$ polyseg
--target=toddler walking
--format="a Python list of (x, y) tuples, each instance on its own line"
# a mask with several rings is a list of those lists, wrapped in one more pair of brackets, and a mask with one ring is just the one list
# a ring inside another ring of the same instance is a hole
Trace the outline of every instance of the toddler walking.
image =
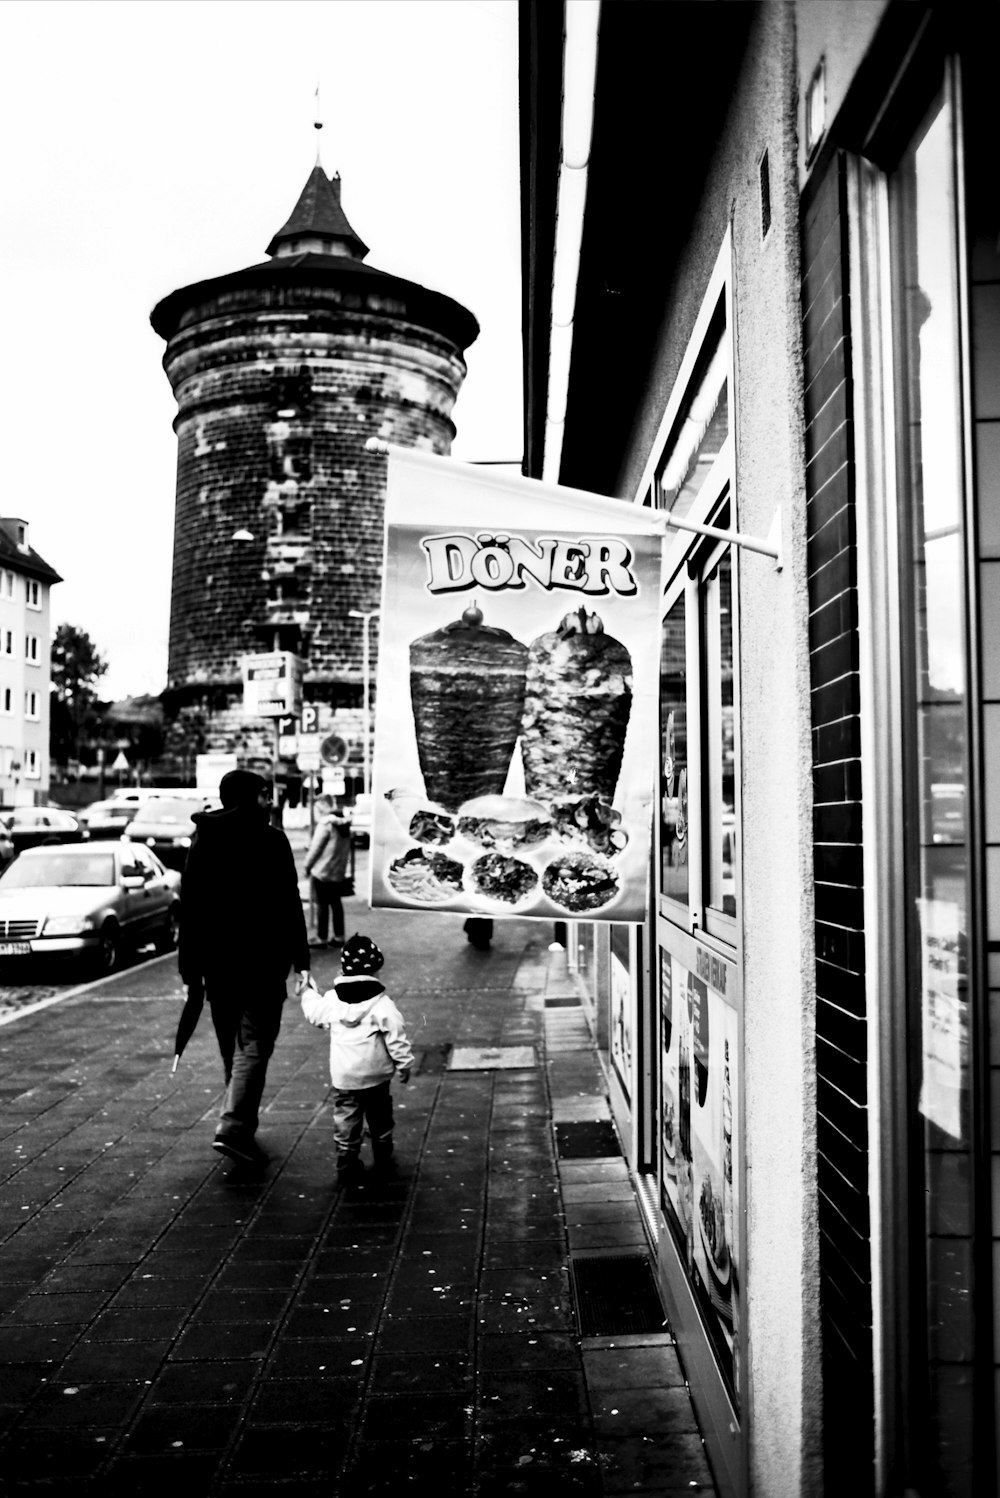
[(345, 1185), (363, 1173), (360, 1153), (363, 1125), (368, 1124), (375, 1169), (387, 1170), (392, 1165), (394, 1121), (389, 1083), (395, 1071), (406, 1084), (414, 1060), (401, 1013), (375, 975), (384, 965), (383, 953), (369, 937), (355, 934), (346, 941), (341, 952), (342, 975), (324, 995), (310, 987), (301, 994), (303, 1013), (311, 1024), (329, 1029), (331, 1078), (334, 1094), (334, 1131), (337, 1177)]

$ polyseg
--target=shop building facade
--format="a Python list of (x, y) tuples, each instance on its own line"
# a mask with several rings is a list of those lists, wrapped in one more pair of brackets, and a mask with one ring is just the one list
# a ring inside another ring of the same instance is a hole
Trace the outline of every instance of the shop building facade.
[[(1000, 1072), (1000, 589), (1000, 213), (989, 167), (988, 11), (879, 0), (714, 5), (526, 4), (520, 6), (526, 471), (663, 512), (670, 527), (661, 618), (659, 767), (648, 917), (644, 925), (568, 928), (569, 954), (606, 1063), (616, 1121), (640, 1197), (661, 1284), (721, 1494), (968, 1498), (996, 1491), (1000, 1277), (1000, 1108), (990, 1106)], [(671, 80), (694, 69), (704, 86), (675, 88)]]

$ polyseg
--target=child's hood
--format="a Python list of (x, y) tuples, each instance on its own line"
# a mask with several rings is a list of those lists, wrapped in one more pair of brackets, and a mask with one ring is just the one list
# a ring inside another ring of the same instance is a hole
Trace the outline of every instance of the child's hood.
[(338, 1011), (335, 1016), (335, 1021), (348, 1027), (355, 1027), (369, 1014), (377, 1001), (386, 991), (385, 986), (377, 979), (369, 975), (344, 976), (335, 979), (331, 993), (338, 1002)]

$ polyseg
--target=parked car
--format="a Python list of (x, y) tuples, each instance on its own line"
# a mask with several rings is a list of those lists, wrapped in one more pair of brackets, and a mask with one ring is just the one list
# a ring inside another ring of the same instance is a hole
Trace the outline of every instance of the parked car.
[(4, 868), (16, 856), (16, 850), (9, 830), (4, 819), (0, 819), (0, 869)]
[(216, 798), (203, 794), (199, 797), (184, 795), (175, 797), (159, 796), (143, 804), (122, 834), (124, 840), (146, 845), (170, 868), (182, 871), (195, 829), (192, 817), (198, 811), (217, 808), (222, 804)]
[(37, 846), (80, 842), (87, 839), (88, 834), (77, 817), (68, 811), (53, 807), (19, 807), (4, 814), (3, 819), (11, 836), (16, 853)]
[(113, 798), (95, 802), (79, 813), (79, 819), (92, 839), (111, 838), (118, 839), (137, 813), (140, 803)]
[(0, 960), (48, 957), (85, 960), (100, 974), (115, 970), (123, 950), (154, 942), (159, 951), (167, 952), (176, 944), (180, 914), (180, 874), (168, 869), (144, 846), (119, 842), (102, 846), (86, 844), (38, 847), (23, 851), (0, 876)]

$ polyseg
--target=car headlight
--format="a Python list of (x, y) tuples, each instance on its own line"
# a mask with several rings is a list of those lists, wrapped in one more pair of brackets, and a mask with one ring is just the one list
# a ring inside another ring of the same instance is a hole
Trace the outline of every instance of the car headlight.
[(182, 836), (175, 839), (175, 845), (180, 847), (189, 848), (192, 840), (190, 836)]
[(89, 916), (64, 916), (62, 917), (50, 917), (46, 919), (43, 930), (44, 934), (50, 936), (68, 936), (82, 934), (92, 929), (92, 922)]

